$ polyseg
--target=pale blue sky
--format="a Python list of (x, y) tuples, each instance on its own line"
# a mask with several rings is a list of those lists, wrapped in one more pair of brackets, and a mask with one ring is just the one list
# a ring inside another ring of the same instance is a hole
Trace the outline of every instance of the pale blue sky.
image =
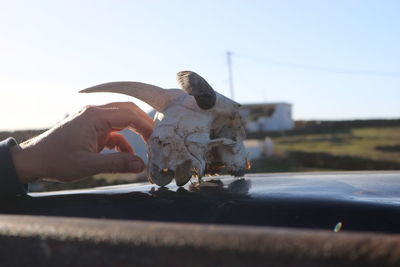
[(8, 130), (50, 127), (69, 113), (77, 112), (83, 105), (131, 100), (127, 97), (109, 94), (77, 94), (79, 90), (99, 83), (121, 80), (128, 80), (152, 83), (167, 88), (176, 88), (175, 73), (181, 70), (193, 70), (205, 77), (217, 91), (229, 96), (228, 80), (226, 62), (226, 51), (231, 50), (234, 54), (232, 59), (235, 85), (235, 100), (242, 103), (265, 102), (289, 102), (293, 104), (293, 116), (299, 119), (400, 118), (400, 1), (321, 1), (156, 1), (0, 1), (0, 130)]

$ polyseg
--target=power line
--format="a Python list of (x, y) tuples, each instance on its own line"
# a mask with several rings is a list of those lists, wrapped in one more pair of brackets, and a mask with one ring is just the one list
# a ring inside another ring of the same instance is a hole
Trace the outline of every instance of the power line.
[(234, 99), (234, 90), (233, 81), (232, 64), (231, 58), (232, 56), (232, 52), (228, 51), (227, 52), (227, 63), (228, 67), (229, 83), (231, 98), (233, 101)]
[(314, 66), (303, 64), (299, 64), (291, 62), (277, 60), (270, 58), (262, 57), (258, 57), (241, 54), (233, 53), (229, 54), (241, 58), (245, 58), (265, 64), (278, 66), (295, 69), (299, 69), (309, 71), (327, 72), (331, 73), (342, 74), (354, 75), (375, 76), (400, 77), (400, 72), (386, 71), (359, 70), (351, 69), (338, 68), (330, 67)]

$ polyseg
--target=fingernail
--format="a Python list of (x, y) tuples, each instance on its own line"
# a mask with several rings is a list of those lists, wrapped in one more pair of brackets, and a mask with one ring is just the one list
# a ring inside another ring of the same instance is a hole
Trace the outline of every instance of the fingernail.
[(129, 162), (128, 167), (129, 171), (134, 172), (138, 172), (142, 171), (144, 167), (142, 162), (137, 160), (136, 160)]

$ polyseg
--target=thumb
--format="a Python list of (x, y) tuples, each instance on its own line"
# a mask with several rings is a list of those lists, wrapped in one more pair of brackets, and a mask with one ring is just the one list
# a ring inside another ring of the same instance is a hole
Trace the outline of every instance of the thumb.
[(123, 152), (116, 152), (118, 153), (102, 154), (93, 154), (91, 161), (91, 167), (94, 173), (99, 173), (138, 173), (144, 170), (145, 165), (142, 159), (138, 156)]

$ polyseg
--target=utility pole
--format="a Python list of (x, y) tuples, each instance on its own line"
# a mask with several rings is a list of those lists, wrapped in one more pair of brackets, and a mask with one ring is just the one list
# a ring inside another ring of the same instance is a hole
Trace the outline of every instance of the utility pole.
[(228, 70), (229, 78), (230, 96), (233, 101), (234, 99), (234, 91), (233, 80), (232, 67), (232, 63), (231, 59), (232, 53), (231, 51), (227, 51), (227, 58)]

